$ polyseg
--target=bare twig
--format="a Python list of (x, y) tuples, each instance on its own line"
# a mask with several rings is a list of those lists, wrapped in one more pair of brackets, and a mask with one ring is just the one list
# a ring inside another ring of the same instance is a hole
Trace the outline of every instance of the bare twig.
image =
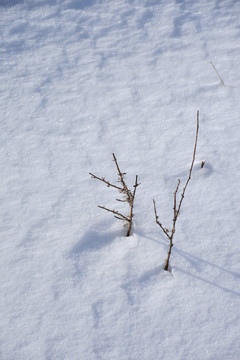
[(195, 139), (193, 154), (193, 156), (190, 168), (188, 177), (182, 192), (181, 197), (177, 211), (176, 216), (178, 217), (182, 203), (182, 201), (183, 201), (186, 189), (191, 178), (192, 171), (195, 159), (197, 144), (198, 137), (199, 125), (199, 111), (197, 111), (197, 125)]
[(197, 125), (195, 139), (193, 154), (193, 156), (191, 164), (189, 171), (188, 177), (184, 186), (182, 192), (179, 202), (177, 206), (177, 194), (179, 189), (180, 183), (180, 179), (179, 179), (174, 193), (173, 204), (173, 212), (172, 227), (170, 231), (162, 225), (159, 219), (156, 208), (156, 203), (154, 199), (153, 200), (154, 211), (155, 217), (156, 222), (159, 226), (168, 239), (169, 241), (169, 247), (167, 257), (165, 263), (164, 270), (168, 271), (169, 269), (169, 264), (171, 253), (171, 252), (173, 245), (173, 239), (176, 229), (176, 223), (178, 218), (187, 187), (190, 180), (195, 159), (197, 144), (198, 139), (199, 123), (199, 111), (197, 111)]
[(134, 202), (136, 191), (137, 186), (139, 186), (138, 181), (138, 175), (136, 175), (135, 183), (133, 193), (130, 192), (131, 196), (131, 201), (129, 202), (130, 210), (129, 218), (130, 220), (128, 224), (128, 225), (127, 235), (125, 236), (129, 236), (131, 232), (132, 224), (132, 220), (134, 215), (133, 212), (133, 208)]
[(203, 168), (206, 162), (206, 160), (205, 160), (201, 162), (201, 168)]
[(103, 206), (98, 205), (98, 207), (110, 212), (111, 212), (116, 215), (117, 215), (119, 216), (114, 216), (117, 218), (121, 220), (123, 220), (129, 222), (129, 218), (127, 217), (115, 210), (109, 209)]
[(136, 188), (140, 185), (138, 182), (138, 175), (136, 175), (135, 183), (133, 187), (133, 191), (131, 191), (128, 187), (125, 182), (124, 177), (127, 173), (122, 173), (118, 164), (117, 159), (114, 153), (113, 154), (113, 160), (117, 169), (118, 175), (118, 181), (121, 185), (122, 186), (118, 186), (113, 184), (108, 181), (103, 177), (102, 178), (90, 173), (91, 177), (98, 180), (104, 182), (108, 187), (112, 187), (116, 189), (122, 194), (123, 194), (123, 199), (116, 199), (117, 201), (122, 202), (126, 202), (129, 204), (130, 210), (128, 215), (126, 216), (115, 210), (107, 208), (104, 206), (98, 206), (98, 207), (103, 209), (114, 214), (114, 217), (120, 220), (125, 221), (125, 225), (127, 226), (127, 232), (126, 236), (130, 236), (131, 231), (132, 227), (133, 218), (134, 214), (133, 213), (133, 209), (136, 191)]
[(99, 180), (103, 182), (109, 187), (113, 187), (119, 190), (122, 190), (122, 188), (112, 184), (108, 181), (106, 181), (104, 177), (101, 178), (91, 173), (88, 173), (92, 176), (91, 177)]
[(219, 73), (216, 68), (212, 62), (210, 62), (210, 63), (218, 76), (223, 86), (226, 87), (226, 86), (221, 77)]
[(124, 180), (124, 175), (125, 177), (126, 173), (122, 173), (120, 170), (115, 154), (113, 152), (113, 158), (118, 172), (119, 178), (119, 180), (118, 180), (122, 185), (122, 191), (125, 195), (125, 200), (122, 201), (128, 201), (129, 206), (131, 206), (131, 204), (134, 198), (132, 193), (128, 188)]

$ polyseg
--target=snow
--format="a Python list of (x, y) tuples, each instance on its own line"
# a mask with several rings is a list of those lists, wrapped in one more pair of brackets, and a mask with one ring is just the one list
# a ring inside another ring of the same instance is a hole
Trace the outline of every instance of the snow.
[[(144, 0), (124, 1), (90, 0), (0, 0), (0, 101), (1, 105), (0, 144), (1, 178), (0, 190), (1, 270), (1, 306), (0, 357), (4, 360), (42, 359), (121, 360), (238, 360), (240, 351), (239, 335), (240, 323), (239, 297), (240, 293), (239, 239), (240, 167), (239, 159), (240, 69), (239, 55), (240, 47), (240, 1)], [(136, 173), (141, 184), (137, 190), (134, 209), (134, 227), (132, 235), (127, 238), (122, 223), (96, 205), (125, 209), (124, 205), (116, 202), (117, 192), (89, 176), (89, 171), (116, 184), (117, 174), (112, 158), (113, 151), (117, 157), (121, 170), (127, 173), (126, 180), (130, 188), (134, 183)], [(160, 222), (170, 228), (172, 220), (173, 195), (179, 177), (182, 187), (187, 179), (193, 151), (197, 109), (200, 113), (199, 138), (195, 164), (176, 227), (170, 273), (163, 270), (169, 243), (155, 222), (152, 199), (156, 200)], [(212, 61), (226, 86), (222, 84), (211, 63)], [(207, 162), (201, 170), (201, 161)]]

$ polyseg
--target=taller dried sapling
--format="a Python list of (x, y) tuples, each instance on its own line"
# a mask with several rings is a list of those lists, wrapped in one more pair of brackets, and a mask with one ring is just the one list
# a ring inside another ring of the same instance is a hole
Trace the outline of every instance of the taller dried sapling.
[(169, 269), (169, 264), (171, 253), (171, 252), (173, 245), (173, 239), (176, 229), (176, 223), (180, 212), (186, 189), (191, 178), (192, 171), (195, 159), (197, 144), (198, 137), (199, 123), (199, 111), (197, 111), (197, 125), (195, 139), (193, 154), (193, 156), (191, 164), (189, 171), (188, 177), (182, 191), (182, 193), (180, 197), (179, 203), (177, 205), (177, 194), (179, 189), (180, 183), (180, 179), (178, 179), (178, 182), (174, 193), (173, 200), (173, 214), (172, 227), (170, 231), (169, 229), (164, 227), (159, 220), (158, 213), (157, 215), (156, 203), (154, 199), (153, 200), (154, 211), (156, 223), (157, 223), (169, 241), (169, 247), (164, 269), (164, 270), (168, 271)]

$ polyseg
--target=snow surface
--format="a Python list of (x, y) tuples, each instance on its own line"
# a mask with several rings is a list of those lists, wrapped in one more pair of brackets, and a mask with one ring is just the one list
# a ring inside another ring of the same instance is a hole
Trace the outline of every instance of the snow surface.
[[(240, 82), (240, 1), (228, 0), (197, 1), (189, 0), (100, 0), (0, 0), (0, 95), (1, 108), (0, 141), (1, 179), (0, 191), (1, 267), (1, 306), (0, 359), (5, 360), (35, 359), (104, 360), (238, 360), (240, 356), (240, 248), (239, 244), (240, 164), (239, 160)], [(117, 175), (112, 158), (112, 151), (116, 154), (121, 170), (127, 172), (127, 183), (132, 186), (137, 173), (141, 183), (136, 194), (133, 236), (126, 238), (122, 223), (96, 205), (121, 209), (121, 204), (115, 202), (116, 191), (89, 177), (90, 171), (115, 183)], [(195, 135), (197, 110), (200, 110), (200, 128), (196, 161), (177, 224), (170, 272), (163, 271), (163, 267), (169, 244), (155, 221), (151, 199), (156, 199), (160, 221), (167, 227), (171, 226), (173, 197), (178, 178), (186, 181), (191, 161)], [(225, 84), (224, 88), (210, 62), (214, 64)], [(206, 163), (203, 169), (199, 166), (204, 159)]]

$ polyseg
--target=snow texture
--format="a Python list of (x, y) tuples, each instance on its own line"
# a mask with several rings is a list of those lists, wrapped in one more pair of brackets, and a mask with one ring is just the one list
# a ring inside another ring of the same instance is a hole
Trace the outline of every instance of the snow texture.
[[(239, 161), (240, 143), (240, 1), (228, 0), (197, 1), (189, 0), (0, 0), (0, 102), (1, 106), (0, 139), (1, 180), (0, 189), (1, 272), (0, 283), (1, 289), (0, 356), (1, 360), (114, 360), (238, 360), (240, 352), (240, 247), (239, 243), (240, 165)], [(122, 223), (97, 205), (126, 210), (125, 205), (115, 202), (118, 192), (89, 177), (89, 171), (114, 183), (118, 176), (112, 158), (112, 151), (116, 154), (121, 170), (127, 172), (126, 181), (131, 188), (138, 173), (140, 184), (136, 193), (133, 235), (126, 239)], [(169, 243), (155, 222), (152, 199), (156, 200), (160, 220), (166, 228), (171, 226), (173, 198), (177, 180), (181, 179), (181, 191), (188, 174), (193, 152), (197, 110), (200, 110), (200, 127), (196, 161), (177, 224), (171, 261), (171, 273), (163, 270)], [(221, 81), (210, 62), (215, 66), (225, 85)], [(202, 169), (201, 161), (207, 161)]]

